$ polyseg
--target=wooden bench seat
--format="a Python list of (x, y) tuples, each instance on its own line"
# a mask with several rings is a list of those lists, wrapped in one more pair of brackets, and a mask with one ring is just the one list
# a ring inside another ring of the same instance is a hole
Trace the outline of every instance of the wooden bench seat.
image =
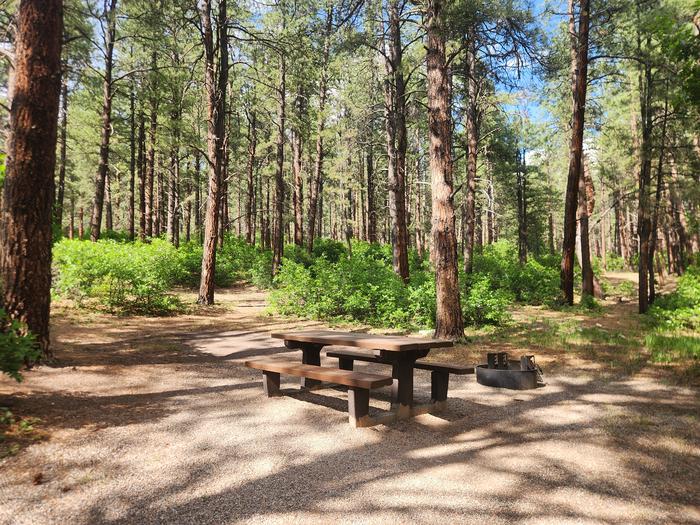
[[(441, 402), (446, 400), (449, 383), (449, 374), (463, 375), (474, 373), (474, 367), (459, 364), (441, 363), (417, 360), (415, 363), (414, 368), (422, 369), (431, 371), (431, 398), (432, 402)], [(334, 350), (326, 353), (327, 357), (335, 358), (339, 359), (339, 368), (343, 370), (352, 371), (354, 360), (360, 361), (392, 365), (391, 361), (380, 356), (366, 352), (351, 350)]]
[(371, 425), (369, 418), (369, 390), (390, 385), (394, 382), (391, 376), (352, 371), (306, 364), (278, 359), (258, 359), (244, 362), (246, 367), (261, 370), (264, 376), (263, 384), (264, 390), (268, 397), (280, 395), (280, 374), (313, 379), (324, 382), (343, 385), (348, 387), (348, 410), (350, 423), (357, 427)]

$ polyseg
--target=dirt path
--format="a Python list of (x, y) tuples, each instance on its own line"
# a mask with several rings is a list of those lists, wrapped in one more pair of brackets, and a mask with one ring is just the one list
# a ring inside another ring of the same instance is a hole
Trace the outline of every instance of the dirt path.
[[(37, 429), (47, 437), (0, 461), (0, 523), (348, 523), (431, 522), (464, 523), (700, 523), (700, 401), (697, 387), (671, 386), (667, 372), (634, 355), (635, 317), (628, 304), (610, 304), (600, 316), (524, 308), (514, 326), (488, 334), (474, 334), (468, 344), (450, 352), (450, 358), (473, 363), (488, 347), (533, 352), (546, 367), (548, 386), (535, 391), (515, 392), (481, 387), (472, 376), (451, 380), (449, 409), (438, 417), (429, 415), (387, 426), (356, 430), (347, 424), (345, 392), (331, 388), (301, 394), (287, 381), (288, 397), (264, 399), (258, 374), (239, 365), (251, 356), (291, 353), (267, 337), (270, 330), (320, 324), (283, 320), (265, 314), (264, 294), (246, 288), (219, 294), (220, 306), (172, 318), (116, 318), (58, 307), (54, 320), (58, 363), (31, 372), (22, 386), (0, 379), (0, 403), (23, 417), (38, 417)], [(389, 409), (388, 392), (382, 389), (371, 403), (375, 414)], [(417, 372), (416, 391), (420, 400), (429, 392), (429, 377)]]

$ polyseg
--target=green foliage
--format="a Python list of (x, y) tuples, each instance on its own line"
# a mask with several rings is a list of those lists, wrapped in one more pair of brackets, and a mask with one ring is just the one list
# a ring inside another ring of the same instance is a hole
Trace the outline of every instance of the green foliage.
[(626, 264), (624, 258), (621, 257), (614, 253), (608, 253), (606, 262), (607, 270), (612, 271), (621, 271), (625, 270)]
[(473, 274), (466, 279), (466, 285), (467, 289), (471, 288), (474, 282), (486, 280), (491, 290), (504, 292), (503, 298), (510, 294), (512, 301), (535, 305), (544, 304), (553, 304), (559, 296), (559, 269), (560, 259), (554, 256), (547, 256), (540, 258), (530, 257), (524, 265), (519, 264), (516, 246), (509, 241), (500, 241), (484, 248), (483, 252), (474, 257), (474, 263)]
[(649, 315), (656, 324), (663, 327), (673, 329), (685, 329), (696, 330), (700, 329), (700, 266), (693, 266), (679, 279), (677, 288), (673, 293), (658, 298), (649, 310)]
[(179, 300), (167, 292), (183, 275), (180, 258), (176, 249), (166, 241), (155, 239), (150, 243), (120, 243), (109, 239), (96, 242), (73, 240), (63, 240), (54, 246), (55, 290), (59, 295), (82, 302), (90, 298), (113, 312), (123, 312), (147, 314), (164, 314), (176, 311), (182, 306)]
[(25, 334), (23, 327), (19, 322), (9, 319), (5, 311), (0, 308), (0, 372), (8, 375), (12, 378), (19, 382), (23, 380), (20, 371), (25, 363), (30, 363), (36, 361), (40, 356), (40, 351), (32, 334)]
[(353, 258), (347, 258), (343, 244), (324, 242), (319, 250), (319, 255), (310, 265), (307, 257), (300, 257), (297, 250), (287, 251), (295, 260), (285, 258), (282, 268), (275, 280), (276, 287), (271, 296), (272, 306), (280, 313), (327, 320), (357, 321), (378, 326), (405, 327), (429, 327), (433, 325), (435, 314), (435, 288), (433, 276), (426, 272), (415, 272), (408, 285), (404, 285), (392, 270), (390, 247), (388, 253), (386, 247), (362, 242), (353, 243)]
[[(223, 245), (217, 252), (215, 275), (215, 284), (222, 287), (243, 281), (250, 282), (262, 288), (270, 287), (272, 283), (271, 268), (271, 253), (260, 249), (247, 243), (242, 239), (232, 235), (226, 235)], [(198, 286), (200, 280), (203, 248), (197, 241), (191, 241), (180, 246), (178, 253), (181, 269), (177, 283), (192, 287)]]
[(668, 363), (674, 362), (685, 359), (689, 359), (700, 360), (700, 338), (696, 336), (685, 335), (681, 334), (671, 334), (653, 333), (646, 336), (645, 341), (645, 345), (651, 352), (651, 358), (653, 362)]
[(1, 191), (4, 185), (5, 176), (6, 172), (5, 159), (6, 158), (4, 154), (0, 153), (0, 191)]
[(503, 324), (510, 319), (508, 308), (512, 301), (512, 297), (506, 290), (500, 289), (493, 289), (488, 277), (484, 275), (480, 275), (475, 279), (473, 279), (468, 289), (462, 296), (462, 306), (465, 323), (477, 326), (484, 325), (498, 325)]

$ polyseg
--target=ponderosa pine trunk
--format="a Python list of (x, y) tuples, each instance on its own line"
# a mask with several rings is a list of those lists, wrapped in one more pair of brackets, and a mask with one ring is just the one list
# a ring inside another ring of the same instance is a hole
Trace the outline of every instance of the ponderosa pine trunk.
[(656, 248), (659, 225), (659, 219), (663, 187), (663, 172), (666, 142), (666, 132), (668, 116), (668, 86), (667, 84), (664, 100), (664, 111), (662, 121), (661, 133), (656, 174), (656, 188), (654, 206), (651, 224), (648, 261), (649, 275), (649, 290), (648, 299), (650, 305), (654, 303), (656, 296), (656, 292), (654, 275), (654, 259)]
[(56, 193), (56, 198), (54, 208), (54, 220), (59, 229), (62, 229), (65, 189), (66, 168), (67, 156), (67, 128), (68, 106), (68, 89), (67, 74), (64, 70), (62, 80), (60, 108), (60, 148), (58, 182)]
[(294, 243), (298, 246), (303, 246), (303, 232), (304, 228), (303, 219), (303, 186), (302, 159), (303, 145), (302, 122), (305, 117), (306, 109), (305, 94), (300, 86), (294, 105), (297, 119), (297, 124), (292, 131), (292, 157), (293, 185), (293, 202), (294, 224)]
[(113, 56), (116, 33), (116, 10), (117, 0), (110, 0), (109, 6), (104, 15), (106, 19), (105, 48), (105, 67), (103, 80), (102, 123), (98, 170), (95, 179), (95, 189), (91, 219), (91, 239), (94, 243), (100, 238), (104, 201), (106, 180), (108, 175), (109, 167), (110, 141), (112, 130), (112, 90)]
[(436, 320), (435, 337), (454, 339), (463, 337), (464, 328), (460, 300), (458, 273), (457, 241), (455, 227), (455, 215), (453, 198), (452, 147), (452, 130), (449, 103), (449, 81), (446, 61), (445, 40), (445, 31), (442, 0), (426, 0), (425, 22), (427, 33), (427, 77), (428, 123), (430, 139), (429, 150), (432, 197), (432, 234), (431, 259), (435, 267), (436, 277)]
[[(652, 99), (653, 80), (651, 64), (647, 61), (642, 61), (640, 65), (638, 81), (639, 85), (641, 118), (640, 165), (638, 188), (638, 225), (637, 229), (638, 239), (638, 253), (639, 257), (638, 268), (639, 285), (638, 290), (638, 313), (644, 313), (648, 310), (649, 302), (649, 279), (650, 263), (651, 211), (651, 167), (653, 114)], [(638, 53), (641, 57), (641, 36), (638, 35)]]
[(405, 203), (406, 193), (406, 155), (407, 145), (405, 83), (402, 60), (401, 23), (398, 0), (391, 0), (388, 5), (388, 23), (385, 29), (385, 64), (386, 74), (384, 82), (385, 114), (385, 127), (387, 154), (387, 182), (389, 213), (391, 221), (392, 258), (394, 272), (406, 283), (409, 279), (408, 254), (408, 237), (406, 221), (406, 207)]
[(44, 357), (50, 357), (49, 320), (50, 309), (52, 221), (58, 114), (61, 85), (61, 51), (63, 32), (63, 3), (59, 0), (24, 0), (20, 3), (17, 18), (17, 35), (13, 76), (14, 88), (10, 111), (10, 125), (7, 146), (6, 170), (0, 219), (0, 281), (3, 286), (0, 304), (10, 318), (23, 324), (23, 331), (33, 333)]
[(138, 162), (139, 196), (139, 240), (144, 241), (147, 233), (146, 226), (147, 217), (146, 208), (146, 186), (147, 182), (146, 177), (146, 150), (145, 116), (141, 112), (139, 115), (138, 142)]
[(477, 173), (479, 136), (478, 86), (476, 78), (476, 47), (474, 35), (470, 33), (465, 53), (465, 71), (467, 90), (466, 126), (467, 136), (467, 160), (464, 209), (464, 242), (463, 253), (465, 274), (472, 273), (473, 267), (473, 261), (475, 226), (476, 177)]
[(272, 272), (273, 276), (277, 274), (281, 266), (284, 249), (284, 235), (283, 212), (285, 197), (284, 166), (284, 149), (286, 125), (286, 60), (282, 53), (280, 56), (278, 95), (279, 96), (277, 121), (278, 133), (276, 141), (276, 162), (275, 185), (275, 206), (273, 230), (273, 243)]
[(245, 208), (245, 218), (246, 240), (248, 244), (255, 244), (254, 212), (255, 204), (255, 179), (254, 181), (257, 141), (257, 124), (255, 111), (251, 111), (248, 115), (248, 151), (246, 171), (247, 181)]
[(589, 18), (590, 0), (581, 0), (579, 15), (578, 33), (575, 27), (573, 0), (569, 0), (569, 29), (571, 45), (571, 81), (573, 105), (572, 114), (572, 126), (569, 153), (569, 166), (565, 199), (564, 234), (562, 253), (560, 284), (564, 299), (569, 305), (573, 305), (574, 293), (574, 264), (576, 241), (576, 226), (578, 199), (578, 187), (582, 169), (583, 143), (583, 133), (584, 129), (587, 85)]
[(135, 236), (135, 186), (136, 170), (137, 152), (136, 135), (137, 131), (136, 124), (136, 102), (135, 83), (132, 78), (130, 93), (130, 145), (129, 184), (128, 211), (128, 219), (127, 224), (129, 239), (133, 240)]
[(225, 151), (225, 124), (226, 94), (228, 78), (227, 21), (227, 0), (220, 0), (217, 20), (218, 54), (214, 42), (211, 15), (211, 0), (202, 0), (199, 10), (202, 27), (202, 37), (205, 53), (205, 88), (207, 99), (207, 149), (209, 160), (209, 179), (200, 286), (198, 298), (198, 304), (209, 305), (214, 304), (214, 284), (220, 199), (221, 174)]
[(590, 247), (589, 224), (589, 209), (586, 179), (588, 175), (588, 167), (584, 165), (579, 178), (578, 197), (578, 207), (577, 211), (579, 224), (580, 242), (580, 262), (582, 274), (582, 296), (594, 297), (594, 276), (591, 262)]
[(312, 253), (317, 223), (320, 215), (319, 202), (321, 198), (324, 154), (324, 133), (326, 122), (325, 110), (328, 91), (328, 86), (330, 47), (333, 25), (333, 6), (331, 5), (327, 10), (324, 34), (324, 42), (321, 66), (321, 74), (319, 86), (319, 101), (316, 146), (316, 157), (312, 179), (309, 185), (309, 206), (308, 210), (306, 243), (308, 252)]

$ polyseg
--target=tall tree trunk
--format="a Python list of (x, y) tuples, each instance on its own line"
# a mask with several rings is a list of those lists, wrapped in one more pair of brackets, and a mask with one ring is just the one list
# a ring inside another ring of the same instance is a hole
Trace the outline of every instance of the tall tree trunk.
[(479, 133), (478, 86), (476, 78), (476, 47), (474, 35), (470, 33), (465, 52), (465, 71), (468, 99), (466, 113), (467, 149), (467, 174), (465, 192), (464, 243), (463, 252), (465, 273), (472, 273), (475, 229), (475, 211), (476, 181), (478, 157)]
[(367, 191), (366, 195), (367, 201), (367, 239), (369, 243), (377, 243), (377, 220), (374, 169), (374, 156), (372, 140), (373, 138), (373, 119), (370, 124), (370, 135), (368, 144), (366, 148), (366, 183)]
[(108, 171), (106, 175), (105, 182), (105, 226), (107, 231), (114, 231), (113, 218), (113, 214), (111, 184), (111, 177)]
[(146, 174), (146, 237), (152, 237), (154, 233), (154, 224), (155, 220), (154, 213), (154, 204), (155, 198), (154, 191), (156, 152), (156, 142), (158, 106), (156, 97), (152, 95), (150, 113), (149, 138), (149, 147), (147, 155)]
[(333, 8), (331, 4), (327, 9), (324, 33), (324, 42), (321, 66), (321, 76), (319, 86), (319, 105), (317, 126), (316, 157), (313, 176), (309, 186), (309, 206), (307, 222), (308, 226), (306, 240), (308, 253), (312, 253), (316, 229), (317, 214), (321, 215), (318, 204), (321, 198), (324, 155), (324, 131), (326, 123), (325, 109), (327, 100), (330, 50), (330, 42), (333, 30)]
[[(648, 310), (649, 300), (650, 247), (651, 227), (651, 155), (652, 151), (651, 136), (653, 124), (652, 89), (653, 89), (652, 67), (648, 60), (641, 63), (638, 80), (639, 84), (641, 115), (641, 129), (640, 157), (638, 223), (639, 255), (638, 272), (639, 278), (638, 299), (639, 313), (644, 313)], [(638, 55), (642, 57), (641, 44), (641, 36), (638, 34)], [(653, 265), (650, 266), (653, 272)]]
[(54, 220), (60, 230), (62, 226), (64, 202), (67, 153), (67, 127), (68, 105), (68, 82), (67, 75), (64, 71), (61, 90), (61, 104), (60, 117), (61, 121), (60, 128), (60, 148), (59, 167), (58, 182), (55, 206), (54, 207)]
[(167, 228), (167, 235), (170, 242), (175, 246), (179, 246), (179, 228), (180, 188), (180, 140), (181, 110), (178, 108), (171, 113), (171, 123), (173, 127), (171, 150), (171, 162), (169, 174), (168, 195)]
[(569, 166), (565, 201), (564, 234), (562, 254), (561, 277), (561, 287), (565, 301), (573, 306), (574, 282), (574, 260), (576, 240), (576, 223), (578, 199), (578, 187), (582, 169), (583, 139), (585, 116), (588, 61), (588, 47), (590, 0), (581, 0), (580, 6), (578, 32), (576, 32), (574, 15), (573, 0), (569, 0), (569, 29), (571, 44), (571, 81), (573, 105), (571, 138), (569, 153)]
[(520, 264), (525, 264), (527, 260), (527, 197), (526, 193), (527, 189), (527, 182), (525, 170), (524, 157), (525, 153), (518, 148), (516, 159), (516, 175), (518, 214), (518, 246), (519, 260)]
[(449, 85), (445, 49), (445, 28), (443, 18), (443, 0), (426, 0), (426, 26), (428, 39), (427, 59), (428, 124), (430, 136), (430, 160), (432, 199), (432, 235), (431, 256), (436, 272), (436, 323), (435, 336), (454, 339), (463, 337), (464, 326), (460, 302), (460, 294), (458, 278), (457, 243), (455, 231), (455, 217), (453, 197), (452, 158), (452, 133), (449, 104)]
[(199, 242), (203, 241), (202, 234), (201, 193), (201, 152), (197, 149), (194, 154), (194, 177), (195, 193), (194, 200), (195, 216), (194, 220), (195, 224), (195, 229)]
[(650, 305), (655, 301), (656, 295), (654, 273), (654, 258), (658, 234), (659, 220), (659, 212), (661, 203), (663, 188), (663, 167), (665, 152), (666, 133), (668, 114), (668, 83), (665, 90), (664, 109), (659, 150), (659, 154), (656, 177), (656, 189), (653, 213), (651, 225), (648, 260), (649, 278), (649, 292), (648, 299)]
[(591, 262), (589, 230), (589, 208), (587, 196), (586, 178), (588, 177), (588, 167), (585, 161), (579, 180), (578, 197), (578, 216), (579, 222), (580, 244), (581, 248), (579, 257), (582, 270), (582, 296), (594, 296), (594, 276)]
[(255, 189), (255, 182), (254, 178), (256, 157), (257, 137), (257, 128), (256, 113), (252, 110), (248, 117), (248, 157), (246, 170), (247, 176), (247, 189), (245, 207), (245, 218), (246, 240), (250, 245), (255, 243), (254, 225)]
[(146, 150), (145, 115), (140, 112), (139, 119), (138, 142), (138, 167), (139, 189), (139, 212), (140, 216), (139, 233), (139, 240), (144, 241), (147, 234), (147, 210), (146, 206), (147, 184)]
[(276, 142), (276, 163), (275, 188), (275, 215), (274, 220), (273, 243), (272, 271), (273, 275), (277, 274), (281, 266), (284, 249), (284, 231), (283, 216), (285, 197), (284, 170), (284, 150), (286, 123), (286, 60), (284, 56), (280, 55), (280, 74), (278, 90), (279, 100), (277, 122), (278, 130), (278, 134)]
[(135, 234), (135, 188), (137, 149), (136, 140), (137, 129), (136, 126), (136, 103), (135, 82), (132, 80), (130, 92), (130, 157), (129, 172), (130, 176), (129, 181), (128, 219), (127, 223), (129, 239), (133, 241)]
[(49, 321), (51, 278), (52, 209), (54, 202), (54, 173), (56, 158), (57, 124), (61, 86), (61, 50), (63, 31), (63, 3), (59, 0), (22, 0), (18, 10), (14, 70), (14, 89), (10, 111), (10, 131), (7, 142), (6, 177), (4, 182), (0, 225), (0, 280), (2, 284), (0, 304), (10, 318), (24, 324), (23, 330), (33, 333), (44, 356), (50, 357)]
[(225, 151), (225, 124), (226, 94), (228, 79), (227, 18), (227, 0), (220, 0), (217, 24), (218, 42), (218, 58), (214, 42), (211, 20), (211, 0), (202, 0), (199, 8), (202, 25), (202, 36), (205, 52), (205, 89), (207, 96), (207, 135), (208, 155), (210, 162), (209, 172), (208, 201), (206, 213), (204, 241), (200, 286), (198, 298), (198, 304), (209, 305), (214, 304), (214, 284), (219, 213), (221, 174)]
[(405, 166), (407, 145), (406, 118), (405, 81), (403, 73), (401, 36), (400, 31), (401, 23), (398, 0), (390, 0), (388, 7), (388, 26), (385, 30), (385, 62), (386, 76), (384, 82), (385, 114), (385, 127), (388, 162), (387, 168), (389, 213), (391, 221), (391, 237), (393, 253), (393, 270), (406, 283), (409, 278), (408, 255), (408, 236), (406, 223), (405, 188), (406, 170)]
[(102, 124), (102, 130), (98, 168), (95, 180), (95, 190), (91, 220), (91, 241), (97, 241), (100, 237), (106, 180), (108, 174), (109, 166), (110, 141), (112, 129), (111, 117), (112, 103), (112, 88), (113, 56), (116, 28), (116, 10), (117, 0), (110, 0), (109, 7), (105, 14), (107, 25), (105, 36), (105, 67), (103, 81)]
[(302, 161), (303, 136), (301, 123), (305, 116), (306, 111), (305, 94), (300, 87), (294, 105), (297, 118), (297, 125), (292, 131), (292, 147), (293, 195), (294, 229), (294, 243), (298, 246), (303, 246), (303, 232), (304, 228), (303, 219), (303, 184)]

